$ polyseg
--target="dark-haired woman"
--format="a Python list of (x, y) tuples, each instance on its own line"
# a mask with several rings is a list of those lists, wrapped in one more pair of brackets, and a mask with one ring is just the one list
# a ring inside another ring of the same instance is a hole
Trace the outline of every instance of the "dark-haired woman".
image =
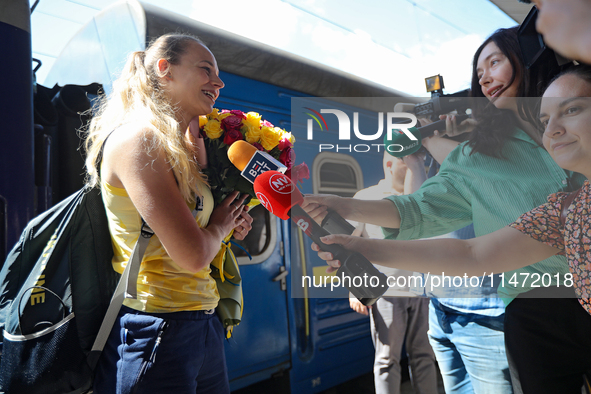
[[(553, 74), (541, 69), (528, 75), (522, 60), (517, 38), (517, 28), (498, 30), (483, 43), (474, 56), (472, 92), (483, 101), (477, 102), (473, 113), (478, 123), (468, 140), (452, 151), (443, 162), (438, 175), (426, 181), (416, 193), (404, 196), (393, 196), (381, 201), (363, 201), (331, 196), (306, 196), (305, 209), (320, 220), (329, 206), (347, 219), (375, 224), (392, 229), (390, 237), (403, 240), (433, 237), (473, 224), (476, 237), (487, 234), (508, 225), (521, 214), (544, 203), (548, 194), (572, 190), (582, 184), (584, 177), (560, 168), (541, 145), (541, 137), (527, 120), (525, 106), (517, 97), (538, 96)], [(436, 351), (447, 393), (511, 393), (509, 372), (503, 334), (504, 320), (521, 324), (521, 338), (506, 340), (510, 358), (516, 350), (543, 345), (543, 337), (525, 334), (528, 329), (538, 333), (551, 332), (550, 327), (533, 326), (511, 311), (512, 300), (521, 294), (529, 294), (535, 286), (533, 274), (551, 273), (553, 280), (550, 286), (563, 286), (568, 267), (564, 256), (555, 256), (540, 262), (505, 274), (505, 282), (492, 281), (490, 294), (475, 298), (459, 298), (446, 305), (432, 301), (437, 319), (434, 326), (441, 327), (441, 332), (429, 334), (442, 344), (441, 352)], [(521, 360), (511, 360), (515, 390), (520, 392), (519, 379), (532, 380), (541, 376), (528, 376), (512, 367), (527, 365), (527, 353), (520, 351)], [(558, 372), (559, 361), (548, 355), (547, 361), (550, 371), (544, 378)], [(497, 285), (499, 297), (509, 305), (505, 317), (503, 305), (495, 293)], [(543, 316), (547, 307), (541, 301), (535, 305)], [(545, 323), (556, 324), (550, 317)], [(462, 371), (466, 378), (460, 381)]]

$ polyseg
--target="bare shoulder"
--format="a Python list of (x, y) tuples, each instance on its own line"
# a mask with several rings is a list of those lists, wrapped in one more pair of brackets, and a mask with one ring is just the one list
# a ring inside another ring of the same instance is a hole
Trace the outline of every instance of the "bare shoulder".
[(165, 159), (158, 160), (162, 154), (160, 150), (155, 148), (153, 133), (153, 129), (148, 125), (122, 125), (112, 132), (105, 143), (103, 155), (102, 176), (105, 181), (114, 186), (119, 187), (124, 187), (121, 178), (124, 174), (142, 169), (148, 167), (152, 167), (159, 162), (165, 162)]
[(146, 150), (153, 141), (153, 128), (149, 125), (135, 125), (127, 124), (119, 127), (112, 132), (106, 141), (104, 151), (105, 156), (121, 154), (127, 152)]

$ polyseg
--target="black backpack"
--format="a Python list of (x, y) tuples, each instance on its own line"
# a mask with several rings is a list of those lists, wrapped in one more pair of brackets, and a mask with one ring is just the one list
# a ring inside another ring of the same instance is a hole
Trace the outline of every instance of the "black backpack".
[(85, 187), (29, 222), (20, 239), (9, 254), (0, 272), (0, 327), (2, 331), (2, 350), (0, 362), (0, 393), (36, 394), (47, 393), (83, 393), (91, 389), (95, 366), (117, 316), (124, 298), (135, 298), (137, 277), (142, 257), (153, 233), (145, 223), (129, 263), (122, 276), (115, 272), (111, 264), (113, 250), (104, 206), (98, 189)]

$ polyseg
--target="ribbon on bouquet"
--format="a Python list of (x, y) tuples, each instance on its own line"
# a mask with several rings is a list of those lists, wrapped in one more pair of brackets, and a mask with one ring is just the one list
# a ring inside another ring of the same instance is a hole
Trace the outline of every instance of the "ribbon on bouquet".
[[(246, 250), (236, 243), (230, 240), (234, 231), (232, 230), (224, 239), (217, 254), (210, 265), (212, 268), (212, 276), (216, 281), (218, 291), (220, 298), (216, 311), (226, 331), (226, 337), (230, 339), (234, 327), (240, 323), (242, 317), (243, 309), (242, 281), (237, 260), (230, 246), (233, 244), (244, 250), (251, 260), (252, 258)], [(250, 207), (257, 205), (261, 202), (254, 199), (247, 205)]]

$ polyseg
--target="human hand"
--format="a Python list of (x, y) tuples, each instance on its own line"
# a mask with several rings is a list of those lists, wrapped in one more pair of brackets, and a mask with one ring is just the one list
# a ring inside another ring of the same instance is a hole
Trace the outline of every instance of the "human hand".
[[(437, 140), (445, 135), (445, 133), (441, 133), (437, 130), (435, 130), (432, 135), (427, 136), (422, 138), (422, 145), (426, 147), (431, 140)], [(418, 121), (420, 125), (420, 127), (426, 126), (431, 124), (435, 122), (427, 118), (418, 118)]]
[(360, 314), (367, 316), (369, 315), (369, 309), (371, 309), (371, 306), (366, 306), (361, 303), (358, 299), (353, 297), (354, 298), (349, 298), (350, 306), (354, 311)]
[(234, 228), (234, 231), (233, 235), (235, 239), (240, 240), (244, 240), (247, 235), (252, 228), (252, 224), (253, 220), (252, 216), (248, 212), (249, 208), (248, 206), (244, 206), (243, 210), (239, 216), (244, 219), (242, 223)]
[[(341, 244), (345, 249), (361, 253), (363, 256), (363, 242), (364, 238), (348, 235), (341, 235), (333, 234), (321, 238), (321, 241), (326, 244)], [(311, 248), (318, 253), (318, 256), (322, 259), (326, 261), (329, 266), (326, 272), (330, 273), (338, 270), (341, 265), (340, 261), (334, 259), (334, 255), (330, 252), (323, 251), (319, 245), (315, 243), (312, 243)]]
[(236, 197), (238, 197), (239, 193), (238, 191), (234, 191), (219, 204), (213, 211), (210, 217), (208, 228), (212, 226), (218, 229), (222, 239), (234, 229), (243, 225), (246, 219), (242, 216), (245, 206), (242, 204), (248, 195), (245, 194), (237, 200), (235, 201)]
[(456, 115), (440, 115), (439, 117), (441, 120), (446, 119), (446, 127), (445, 131), (441, 131), (437, 130), (434, 132), (434, 136), (441, 137), (445, 135), (449, 137), (454, 137), (464, 133), (471, 132), (477, 124), (476, 120), (470, 118), (463, 120), (458, 126), (457, 122)]
[(316, 194), (318, 195), (309, 194), (304, 196), (304, 200), (301, 205), (302, 209), (313, 219), (314, 219), (319, 225), (327, 214), (328, 209), (331, 209), (338, 213), (341, 204), (339, 200), (344, 200), (339, 197), (340, 196)]

